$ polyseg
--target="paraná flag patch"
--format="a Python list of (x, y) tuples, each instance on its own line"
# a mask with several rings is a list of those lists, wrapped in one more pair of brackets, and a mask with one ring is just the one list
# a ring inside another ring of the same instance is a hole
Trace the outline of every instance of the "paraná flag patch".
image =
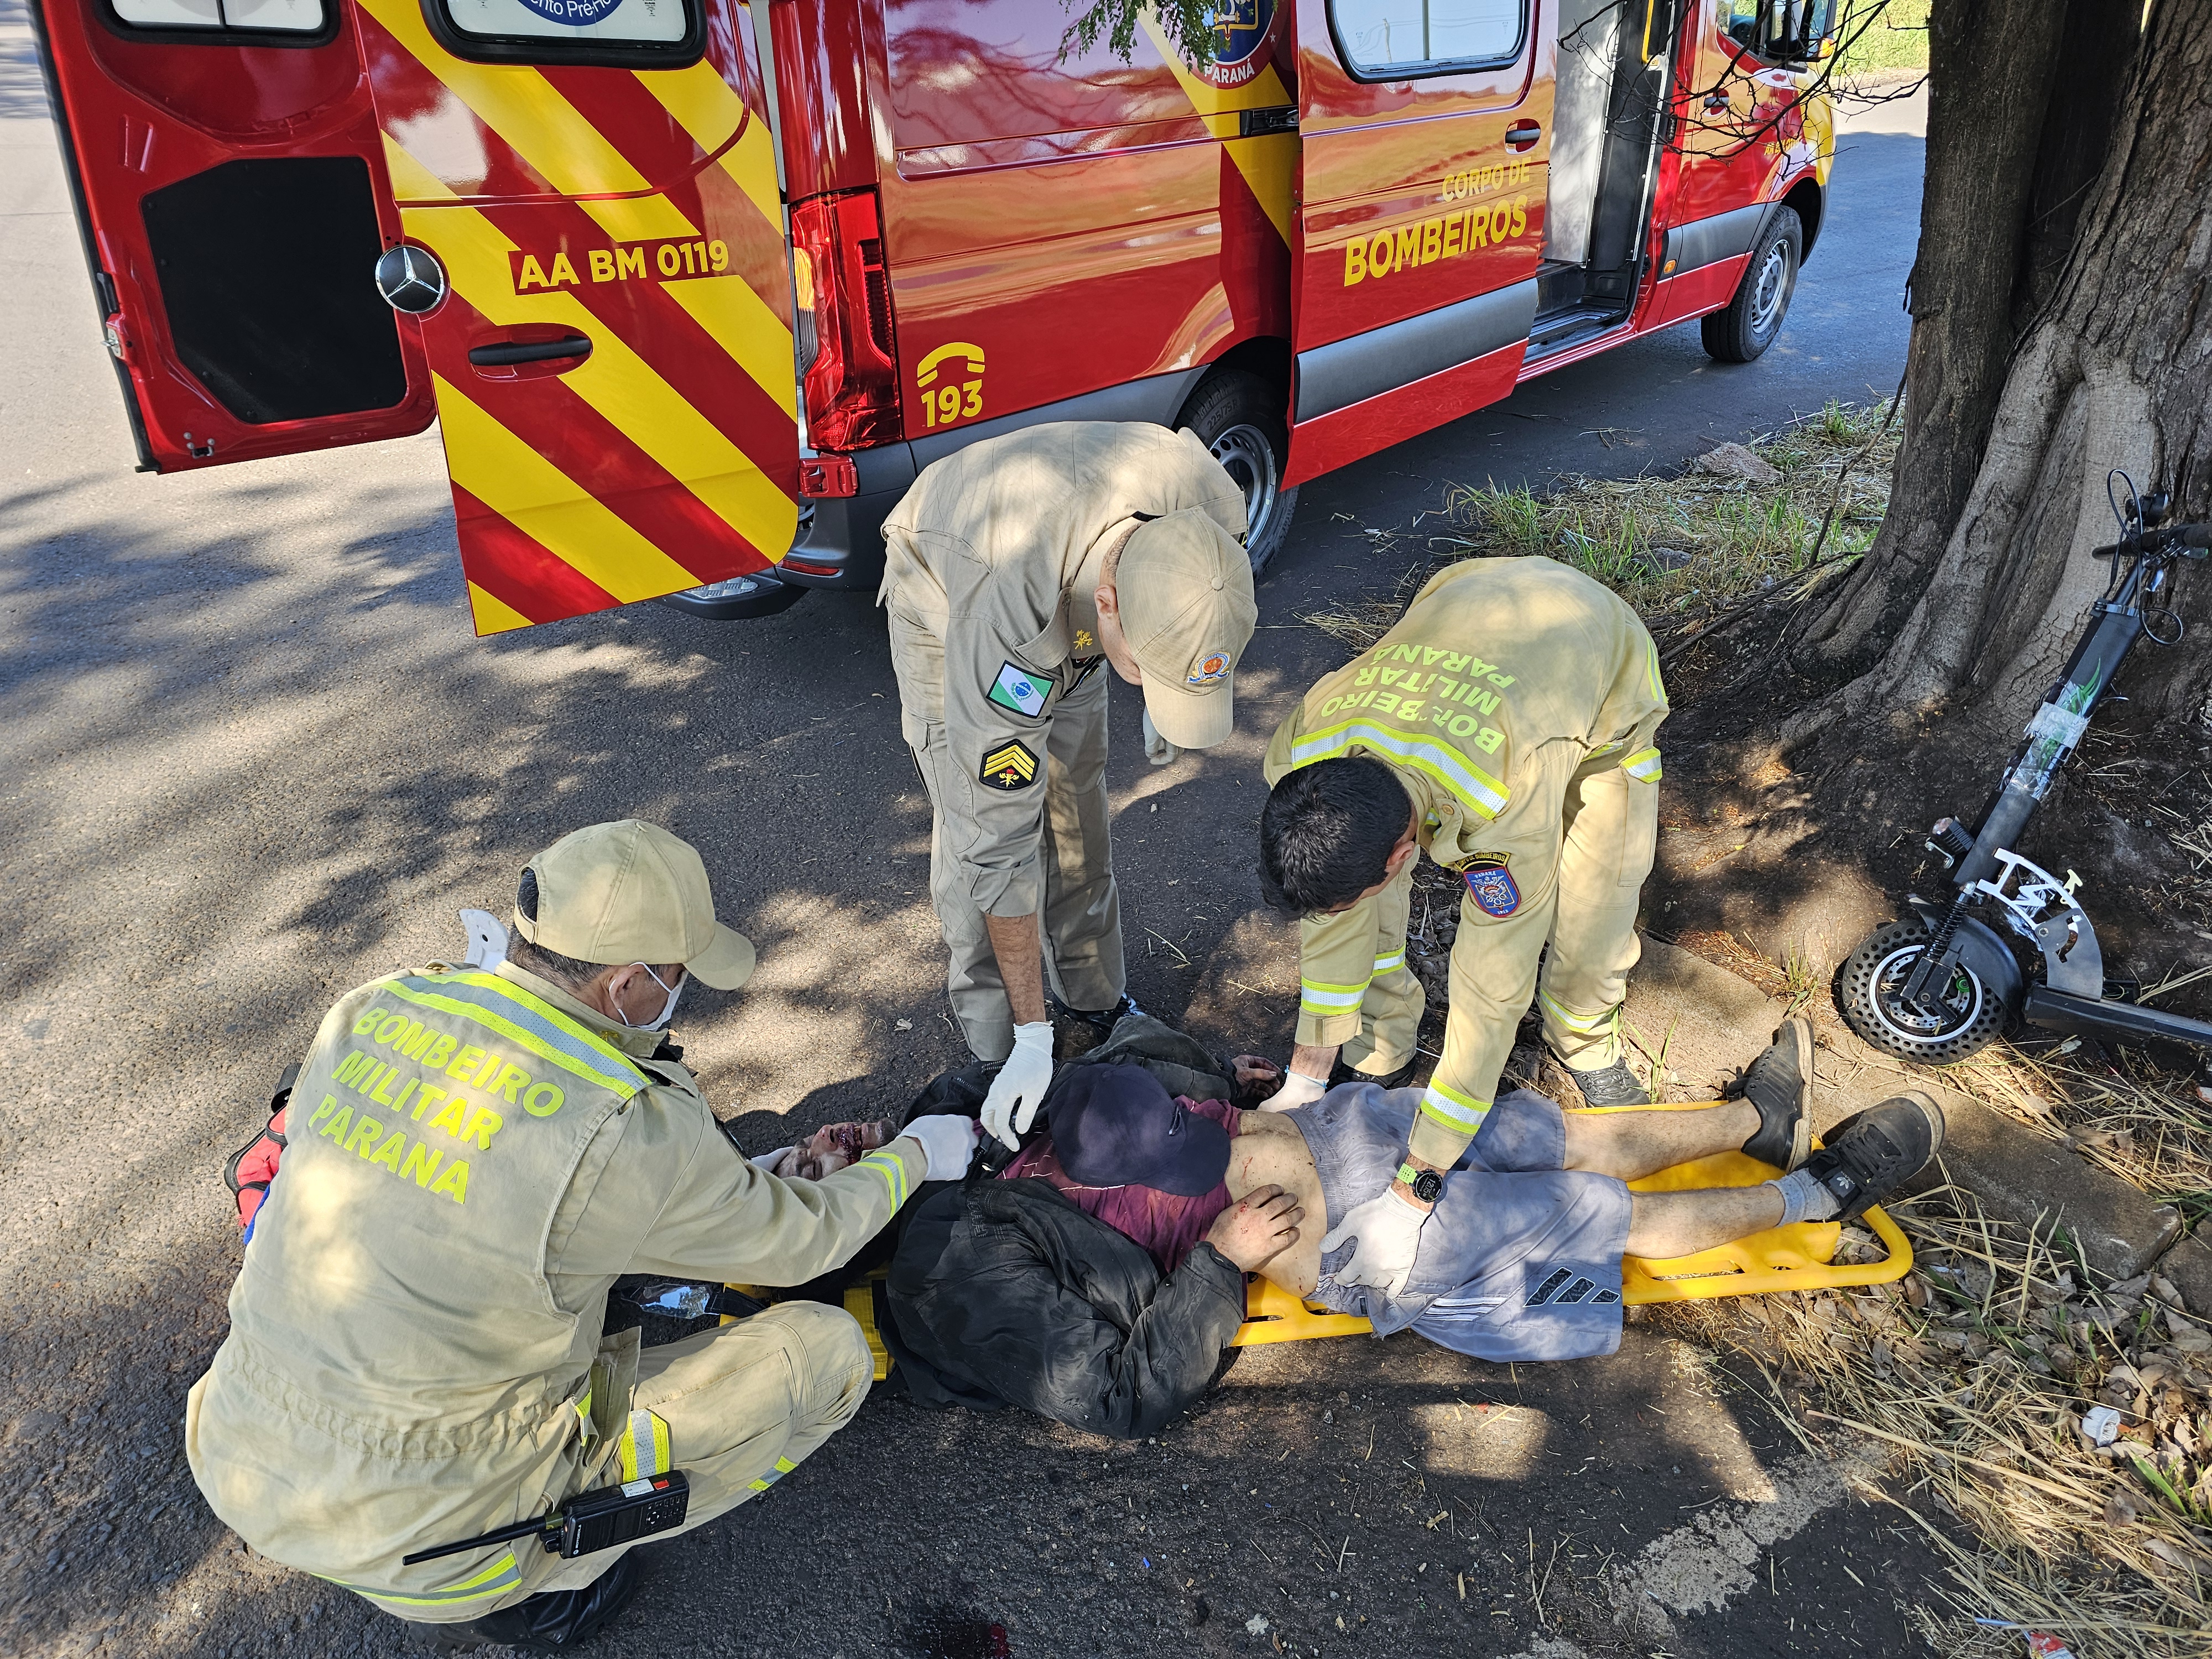
[(1042, 714), (1055, 684), (1054, 677), (1029, 671), (1006, 659), (987, 693), (988, 701), (1028, 718), (1036, 719)]
[(1013, 739), (984, 757), (979, 772), (979, 781), (986, 786), (1011, 793), (1025, 787), (1034, 781), (1038, 768), (1038, 757), (1022, 742)]

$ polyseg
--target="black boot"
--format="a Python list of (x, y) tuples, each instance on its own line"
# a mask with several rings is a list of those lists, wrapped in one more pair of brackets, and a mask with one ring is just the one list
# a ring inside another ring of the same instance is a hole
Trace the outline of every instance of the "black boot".
[(1784, 1021), (1770, 1048), (1754, 1058), (1744, 1073), (1739, 1091), (1759, 1110), (1759, 1128), (1743, 1144), (1742, 1151), (1750, 1157), (1788, 1173), (1803, 1164), (1810, 1152), (1811, 1127), (1810, 1098), (1814, 1073), (1813, 1029), (1809, 1021), (1795, 1016)]
[(486, 1644), (503, 1644), (532, 1655), (566, 1655), (583, 1647), (629, 1603), (641, 1580), (635, 1549), (623, 1556), (602, 1576), (580, 1589), (538, 1593), (513, 1605), (463, 1624), (413, 1625), (416, 1632), (441, 1653), (459, 1653)]
[(1908, 1091), (1842, 1120), (1827, 1133), (1823, 1148), (1809, 1156), (1801, 1175), (1812, 1179), (1831, 1193), (1840, 1207), (1835, 1219), (1856, 1221), (1868, 1208), (1884, 1200), (1932, 1161), (1943, 1143), (1947, 1124), (1941, 1109), (1930, 1097), (1918, 1091)]
[(1370, 1083), (1387, 1091), (1407, 1087), (1419, 1058), (1418, 1054), (1395, 1070), (1387, 1073), (1377, 1074), (1355, 1069), (1340, 1059), (1334, 1063), (1328, 1081), (1330, 1088), (1349, 1082)]
[(1644, 1085), (1638, 1083), (1624, 1059), (1601, 1069), (1587, 1072), (1565, 1067), (1580, 1089), (1587, 1105), (1594, 1108), (1648, 1105), (1652, 1098)]

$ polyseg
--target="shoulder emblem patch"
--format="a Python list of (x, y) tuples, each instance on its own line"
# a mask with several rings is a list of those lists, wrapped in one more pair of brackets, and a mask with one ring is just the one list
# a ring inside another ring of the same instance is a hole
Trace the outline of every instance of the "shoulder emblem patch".
[(1019, 740), (1011, 741), (984, 757), (979, 772), (979, 781), (985, 786), (1008, 792), (1017, 791), (1030, 786), (1035, 780), (1039, 766), (1038, 757)]
[(1522, 898), (1504, 859), (1492, 855), (1479, 857), (1462, 870), (1463, 878), (1474, 902), (1486, 915), (1501, 920), (1516, 913)]
[(1201, 659), (1187, 677), (1187, 684), (1193, 685), (1209, 685), (1217, 684), (1227, 677), (1230, 671), (1230, 659), (1225, 653), (1217, 652), (1210, 653)]
[(1055, 677), (1024, 669), (1008, 659), (1004, 664), (986, 694), (988, 701), (1026, 718), (1035, 719), (1042, 716), (1056, 683)]

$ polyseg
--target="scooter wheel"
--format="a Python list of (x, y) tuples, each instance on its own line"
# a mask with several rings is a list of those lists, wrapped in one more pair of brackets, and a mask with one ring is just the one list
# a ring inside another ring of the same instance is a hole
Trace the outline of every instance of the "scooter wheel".
[(1924, 1013), (1904, 1004), (1902, 989), (1932, 934), (1926, 923), (1912, 920), (1887, 922), (1865, 939), (1844, 965), (1839, 976), (1842, 1010), (1849, 1024), (1862, 1038), (1892, 1054), (1922, 1064), (1950, 1065), (1969, 1057), (2002, 1034), (2008, 1019), (2003, 1002), (1963, 962), (1956, 966), (1933, 1012)]

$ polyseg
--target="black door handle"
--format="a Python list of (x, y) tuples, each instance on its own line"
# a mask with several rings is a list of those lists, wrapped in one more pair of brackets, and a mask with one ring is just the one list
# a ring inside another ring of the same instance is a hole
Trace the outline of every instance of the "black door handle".
[(577, 334), (548, 341), (496, 343), (471, 349), (467, 354), (470, 362), (479, 367), (499, 367), (566, 358), (584, 359), (589, 356), (593, 347), (589, 338)]

